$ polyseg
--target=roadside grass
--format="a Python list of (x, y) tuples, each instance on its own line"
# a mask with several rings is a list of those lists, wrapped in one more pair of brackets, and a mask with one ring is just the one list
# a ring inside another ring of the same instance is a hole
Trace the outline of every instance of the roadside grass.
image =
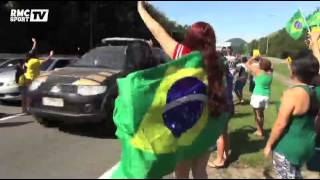
[(287, 63), (282, 63), (284, 64), (277, 64), (274, 68), (274, 70), (278, 73), (287, 77), (289, 77), (290, 74)]
[[(269, 106), (265, 112), (265, 122), (264, 128), (266, 131), (266, 137), (264, 140), (254, 135), (253, 133), (255, 130), (255, 123), (253, 111), (250, 105), (250, 99), (251, 95), (248, 89), (248, 83), (244, 90), (244, 98), (246, 99), (246, 103), (243, 105), (236, 105), (236, 112), (235, 116), (231, 119), (229, 124), (230, 144), (232, 150), (230, 159), (232, 163), (236, 162), (243, 166), (256, 167), (254, 168), (260, 167), (262, 168), (271, 165), (271, 159), (265, 159), (263, 155), (263, 150), (268, 139), (272, 127), (277, 115), (275, 104), (276, 101), (279, 101), (282, 94), (286, 87), (283, 83), (274, 78), (272, 86), (272, 91), (271, 100)], [(277, 68), (277, 70), (282, 69), (283, 68)]]

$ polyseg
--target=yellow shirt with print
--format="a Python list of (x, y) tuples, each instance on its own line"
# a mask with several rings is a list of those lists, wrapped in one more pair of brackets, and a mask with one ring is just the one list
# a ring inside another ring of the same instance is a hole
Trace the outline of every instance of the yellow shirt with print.
[(44, 62), (44, 60), (41, 60), (36, 58), (32, 58), (27, 62), (26, 67), (27, 68), (25, 74), (24, 74), (26, 79), (33, 81), (34, 80), (40, 75), (40, 70), (42, 62)]

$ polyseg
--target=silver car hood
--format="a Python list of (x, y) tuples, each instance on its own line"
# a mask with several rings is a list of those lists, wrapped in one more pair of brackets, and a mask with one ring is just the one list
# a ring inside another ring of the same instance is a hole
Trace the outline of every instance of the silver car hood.
[(16, 70), (13, 70), (9, 71), (5, 71), (0, 73), (0, 82), (11, 82), (15, 81), (15, 78)]

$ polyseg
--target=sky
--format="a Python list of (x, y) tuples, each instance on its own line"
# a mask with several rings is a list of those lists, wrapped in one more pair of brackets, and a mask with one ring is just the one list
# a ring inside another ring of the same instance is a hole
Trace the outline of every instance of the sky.
[(190, 25), (195, 22), (200, 21), (204, 21), (210, 23), (214, 28), (217, 38), (217, 42), (221, 43), (232, 38), (241, 38), (248, 42), (254, 39), (269, 35), (274, 32), (283, 28), (296, 11), (300, 8), (303, 14), (307, 16), (313, 12), (318, 7), (320, 7), (320, 1), (149, 1), (149, 3), (155, 6), (158, 10), (162, 12), (170, 19), (175, 21), (180, 24), (185, 25), (185, 24)]

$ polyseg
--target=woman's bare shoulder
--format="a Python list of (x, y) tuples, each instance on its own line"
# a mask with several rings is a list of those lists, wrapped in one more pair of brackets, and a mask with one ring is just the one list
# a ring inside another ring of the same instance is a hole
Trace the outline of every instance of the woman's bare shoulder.
[(290, 88), (285, 91), (284, 92), (282, 98), (292, 102), (308, 100), (309, 96), (309, 94), (301, 87), (294, 87)]

